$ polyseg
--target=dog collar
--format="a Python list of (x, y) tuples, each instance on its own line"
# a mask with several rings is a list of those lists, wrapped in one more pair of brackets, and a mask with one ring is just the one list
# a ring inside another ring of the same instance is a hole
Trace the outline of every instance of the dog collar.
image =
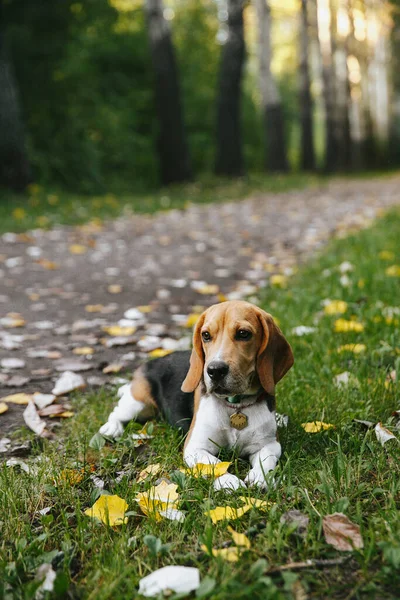
[[(242, 402), (245, 402), (247, 398), (253, 397), (256, 395), (254, 394), (239, 394), (237, 395), (231, 396), (226, 399), (230, 404), (238, 404)], [(269, 394), (262, 389), (258, 392), (256, 401), (262, 401), (264, 400), (268, 402), (275, 399), (275, 397)]]

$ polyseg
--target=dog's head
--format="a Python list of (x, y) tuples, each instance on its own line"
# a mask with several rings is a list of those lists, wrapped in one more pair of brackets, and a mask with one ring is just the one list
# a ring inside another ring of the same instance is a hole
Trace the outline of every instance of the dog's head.
[(190, 360), (190, 367), (182, 386), (182, 392), (193, 392), (203, 378), (207, 392), (223, 398), (234, 395), (256, 393), (261, 387), (273, 396), (275, 385), (291, 367), (294, 361), (291, 347), (274, 321), (271, 315), (250, 303), (242, 301), (227, 301), (210, 307), (200, 317), (195, 327), (193, 337), (193, 348)]

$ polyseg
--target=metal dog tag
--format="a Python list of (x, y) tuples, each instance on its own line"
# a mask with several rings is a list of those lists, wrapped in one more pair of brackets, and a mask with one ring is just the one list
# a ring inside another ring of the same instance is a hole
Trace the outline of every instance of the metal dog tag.
[(248, 424), (248, 419), (246, 415), (242, 413), (238, 412), (236, 412), (230, 416), (230, 421), (231, 427), (236, 428), (234, 429), (240, 430), (244, 429)]

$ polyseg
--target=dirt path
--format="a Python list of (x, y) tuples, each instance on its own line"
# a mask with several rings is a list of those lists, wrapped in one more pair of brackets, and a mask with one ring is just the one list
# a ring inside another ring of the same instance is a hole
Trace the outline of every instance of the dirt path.
[[(65, 369), (81, 373), (88, 385), (99, 385), (117, 382), (120, 375), (115, 372), (121, 367), (128, 371), (153, 348), (188, 347), (190, 328), (183, 337), (181, 325), (187, 322), (187, 315), (220, 300), (219, 293), (229, 298), (241, 298), (256, 293), (258, 288), (266, 284), (271, 274), (284, 272), (297, 262), (302, 261), (336, 233), (364, 226), (384, 209), (400, 202), (400, 175), (382, 179), (355, 181), (337, 181), (326, 186), (272, 196), (262, 195), (238, 202), (203, 206), (194, 205), (185, 210), (159, 213), (151, 217), (138, 216), (120, 219), (100, 227), (94, 224), (75, 228), (61, 227), (47, 232), (39, 230), (20, 235), (7, 233), (0, 238), (0, 397), (19, 392), (50, 392), (56, 380)], [(0, 434), (5, 434), (21, 424), (23, 406), (11, 405), (9, 410), (0, 416)], [(116, 338), (104, 331), (103, 327), (119, 324), (124, 328)], [(105, 367), (117, 363), (114, 372), (103, 373)], [(91, 355), (78, 355), (83, 347), (90, 348)], [(127, 311), (142, 305), (147, 312)]]

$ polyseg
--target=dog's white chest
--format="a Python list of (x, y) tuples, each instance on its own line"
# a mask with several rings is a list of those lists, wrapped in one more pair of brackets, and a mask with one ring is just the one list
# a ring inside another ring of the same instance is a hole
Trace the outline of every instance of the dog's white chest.
[[(247, 456), (256, 452), (270, 441), (276, 440), (276, 427), (275, 414), (269, 410), (266, 403), (260, 402), (247, 407), (237, 409), (229, 407), (222, 401), (212, 396), (208, 396), (201, 399), (191, 437), (190, 442), (196, 444), (197, 440), (207, 438), (214, 452), (220, 447), (236, 448), (241, 456)], [(231, 417), (234, 413), (239, 413), (247, 417), (247, 425), (242, 429), (238, 429), (232, 426)]]

